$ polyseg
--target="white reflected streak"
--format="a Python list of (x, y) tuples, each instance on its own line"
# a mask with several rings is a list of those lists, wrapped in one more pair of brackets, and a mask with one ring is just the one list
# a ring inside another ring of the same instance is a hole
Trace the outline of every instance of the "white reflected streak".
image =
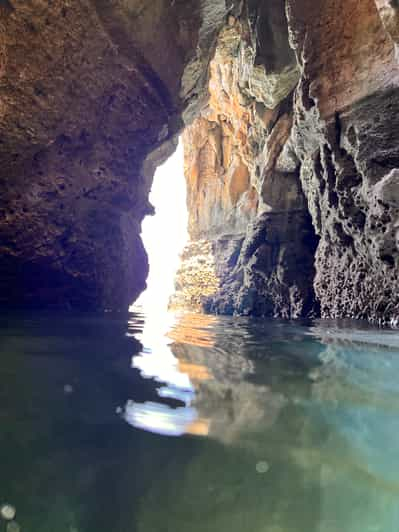
[(198, 418), (198, 414), (195, 408), (191, 407), (182, 407), (174, 409), (166, 405), (151, 402), (139, 403), (132, 401), (128, 401), (125, 408), (124, 417), (127, 423), (137, 428), (158, 434), (170, 436), (180, 436), (188, 432), (190, 425)]
[(186, 389), (178, 388), (171, 386), (165, 386), (157, 389), (158, 395), (162, 398), (171, 398), (179, 400), (189, 406), (195, 398), (195, 393), (194, 389)]
[(168, 301), (174, 290), (174, 281), (180, 260), (180, 255), (188, 239), (188, 215), (186, 203), (186, 184), (184, 176), (183, 142), (179, 142), (176, 152), (156, 171), (149, 199), (155, 208), (155, 216), (145, 218), (142, 225), (142, 238), (148, 254), (150, 270), (147, 282), (148, 288), (131, 308), (132, 311), (141, 313), (145, 316), (143, 333), (139, 334), (133, 331), (135, 337), (145, 346), (140, 354), (132, 357), (132, 367), (138, 369), (142, 377), (163, 384), (157, 391), (160, 398), (179, 400), (186, 406), (177, 408), (172, 408), (166, 404), (149, 402), (143, 403), (128, 401), (123, 416), (134, 427), (164, 435), (179, 436), (186, 433), (198, 417), (197, 411), (190, 406), (194, 396), (194, 388), (188, 375), (179, 369), (179, 362), (170, 349), (166, 335), (170, 330), (175, 320), (174, 315), (167, 312)]
[(165, 383), (178, 388), (183, 388), (193, 390), (193, 387), (187, 374), (181, 373), (178, 368), (178, 361), (167, 348), (161, 352), (157, 351), (156, 353), (150, 352), (144, 352), (139, 355), (132, 358), (132, 367), (139, 369), (143, 378), (151, 378), (161, 383)]

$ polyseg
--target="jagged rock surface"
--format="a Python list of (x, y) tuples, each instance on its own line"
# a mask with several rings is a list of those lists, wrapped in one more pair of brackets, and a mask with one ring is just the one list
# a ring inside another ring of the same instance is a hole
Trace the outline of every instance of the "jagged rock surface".
[(202, 310), (202, 306), (204, 298), (214, 295), (219, 290), (219, 279), (216, 274), (214, 256), (211, 242), (198, 240), (193, 242), (189, 242), (183, 251), (181, 258), (181, 265), (176, 275), (175, 288), (175, 292), (170, 299), (169, 306), (171, 310), (183, 309), (197, 312)]
[[(286, 72), (291, 59), (270, 68), (261, 52), (265, 47), (263, 32), (255, 40), (245, 40), (245, 18), (233, 24), (240, 36), (239, 53), (226, 49), (226, 37), (222, 31), (211, 70), (209, 109), (185, 135), (187, 145), (186, 170), (190, 195), (191, 235), (212, 240), (221, 287), (218, 294), (207, 301), (205, 307), (214, 312), (257, 314), (288, 317), (308, 316), (365, 318), (380, 323), (396, 323), (399, 315), (399, 205), (398, 171), (399, 165), (398, 80), (397, 48), (399, 40), (398, 7), (388, 0), (334, 1), (288, 0), (287, 5), (288, 31), (278, 30), (280, 36), (289, 35), (290, 45), (296, 54), (297, 78), (293, 95), (277, 90), (275, 100), (253, 88), (267, 87), (265, 76), (259, 86), (252, 62), (284, 86), (284, 77), (279, 77), (277, 72)], [(237, 199), (226, 201), (233, 182), (232, 173), (240, 163), (247, 170)], [(241, 57), (246, 57), (247, 84), (243, 87), (236, 72), (244, 70)], [(246, 197), (255, 190), (251, 209), (246, 208)]]
[(141, 218), (152, 209), (147, 200), (154, 168), (172, 152), (178, 132), (185, 126), (185, 156), (192, 251), (202, 241), (211, 252), (219, 289), (204, 302), (210, 311), (292, 317), (309, 316), (366, 318), (380, 323), (399, 320), (399, 72), (399, 7), (393, 0), (267, 0), (222, 1), (216, 0), (114, 0), (53, 0), (4, 0), (0, 5), (0, 304), (96, 308), (126, 308), (145, 286), (147, 261), (140, 237)]
[(340, 317), (365, 318), (377, 322), (395, 322), (399, 315), (399, 250), (397, 245), (399, 221), (399, 195), (397, 169), (399, 165), (399, 117), (398, 65), (395, 56), (392, 21), (394, 10), (392, 1), (389, 12), (381, 10), (384, 3), (386, 8), (389, 2), (377, 1), (378, 10), (372, 0), (359, 3), (355, 1), (324, 1), (323, 5), (304, 1), (290, 2), (289, 17), (293, 43), (301, 69), (301, 79), (296, 92), (294, 136), (297, 155), (301, 161), (301, 178), (315, 229), (320, 238), (315, 261), (316, 268), (315, 289), (321, 308), (322, 317)]
[(106, 2), (99, 0), (45, 0), (7, 0), (0, 3), (0, 280), (0, 304), (69, 307), (102, 309), (106, 308), (125, 309), (144, 288), (147, 271), (147, 259), (139, 234), (142, 217), (151, 210), (148, 200), (153, 168), (173, 150), (173, 138), (182, 126), (181, 113), (189, 118), (206, 94), (207, 66), (215, 38), (227, 15), (226, 3), (222, 0), (180, 1), (157, 0), (153, 2), (138, 0)]
[[(294, 57), (288, 43), (288, 30), (282, 3), (275, 2), (269, 9), (273, 9), (273, 19), (268, 12), (263, 14), (270, 21), (268, 31), (262, 26), (253, 26), (247, 12), (237, 19), (230, 17), (229, 24), (220, 34), (215, 55), (210, 66), (210, 100), (200, 117), (187, 129), (184, 135), (190, 221), (189, 230), (192, 239), (207, 238), (212, 242), (217, 273), (220, 280), (220, 291), (204, 300), (204, 309), (213, 312), (279, 316), (284, 318), (307, 316), (317, 313), (312, 281), (314, 276), (314, 253), (317, 243), (300, 181), (299, 162), (294, 152), (291, 139), (293, 117), (292, 92), (298, 81), (299, 73)], [(270, 42), (270, 35), (280, 35), (280, 40)]]

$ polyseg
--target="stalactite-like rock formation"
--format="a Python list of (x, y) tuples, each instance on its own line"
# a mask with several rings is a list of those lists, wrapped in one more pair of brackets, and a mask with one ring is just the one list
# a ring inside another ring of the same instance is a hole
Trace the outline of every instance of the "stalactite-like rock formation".
[(207, 238), (212, 241), (216, 265), (220, 280), (220, 292), (203, 300), (205, 309), (215, 312), (297, 317), (317, 313), (312, 280), (314, 276), (313, 261), (317, 243), (300, 181), (300, 166), (291, 141), (293, 118), (293, 91), (299, 79), (299, 70), (288, 40), (288, 31), (283, 2), (271, 2), (259, 11), (255, 19), (250, 12), (243, 11), (239, 18), (230, 17), (226, 28), (220, 33), (214, 58), (210, 66), (210, 103), (184, 134), (190, 220), (189, 228), (192, 239)]
[[(147, 259), (139, 236), (142, 217), (152, 209), (147, 200), (154, 169), (172, 151), (177, 133), (185, 128), (185, 159), (192, 244), (185, 257), (195, 263), (196, 248), (211, 250), (212, 288), (201, 301), (208, 311), (288, 317), (312, 316), (364, 318), (379, 322), (393, 322), (399, 318), (399, 74), (398, 66), (399, 8), (394, 0), (247, 0), (230, 2), (209, 0), (143, 1), (64, 0), (0, 1), (0, 304), (96, 308), (126, 308), (145, 286)], [(194, 278), (183, 265), (185, 279)]]
[[(211, 72), (209, 105), (185, 134), (187, 177), (190, 194), (191, 234), (193, 239), (208, 237), (213, 243), (221, 284), (220, 293), (204, 300), (205, 307), (216, 312), (232, 312), (289, 317), (307, 316), (320, 312), (322, 317), (349, 317), (370, 319), (377, 322), (395, 322), (399, 314), (399, 176), (398, 69), (396, 51), (399, 30), (397, 5), (388, 1), (326, 1), (320, 2), (293, 0), (286, 3), (288, 29), (271, 27), (268, 33), (260, 33), (241, 18), (232, 25), (238, 35), (234, 48), (227, 50), (224, 36), (235, 33), (232, 27), (221, 33)], [(264, 38), (277, 34), (286, 36), (296, 55), (295, 66), (287, 76), (292, 59), (289, 53), (276, 52), (285, 62), (267, 62), (261, 51), (267, 48), (273, 55), (273, 47), (266, 47)], [(267, 78), (272, 79), (276, 97), (272, 97)], [(269, 2), (275, 13), (284, 3)], [(263, 80), (259, 83), (259, 72), (263, 67)], [(252, 29), (257, 37), (249, 39)]]

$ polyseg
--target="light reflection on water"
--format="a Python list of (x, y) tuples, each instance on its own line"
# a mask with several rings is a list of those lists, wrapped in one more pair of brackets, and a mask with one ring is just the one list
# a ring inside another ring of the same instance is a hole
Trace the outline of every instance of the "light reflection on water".
[[(208, 378), (207, 368), (194, 365), (187, 365), (175, 355), (168, 339), (168, 334), (174, 323), (178, 318), (172, 314), (164, 313), (155, 313), (145, 323), (142, 333), (137, 336), (144, 346), (141, 352), (132, 357), (132, 368), (138, 368), (142, 377), (162, 384), (157, 390), (158, 396), (162, 399), (169, 398), (181, 402), (184, 406), (173, 407), (163, 403), (156, 403), (149, 401), (142, 403), (129, 399), (124, 407), (123, 418), (134, 427), (163, 435), (178, 436), (185, 434), (208, 435), (208, 420), (200, 419), (197, 409), (191, 406), (195, 396), (195, 385), (192, 380), (195, 373), (202, 374), (203, 378)], [(152, 347), (144, 347), (148, 344)]]
[[(164, 532), (243, 532), (397, 532), (399, 520), (399, 333), (347, 322), (316, 322), (307, 324), (195, 315), (134, 314), (128, 317), (43, 315), (0, 317), (0, 504), (9, 503), (17, 508), (16, 518), (22, 531), (39, 532)], [(5, 522), (0, 522), (0, 531), (5, 530)]]

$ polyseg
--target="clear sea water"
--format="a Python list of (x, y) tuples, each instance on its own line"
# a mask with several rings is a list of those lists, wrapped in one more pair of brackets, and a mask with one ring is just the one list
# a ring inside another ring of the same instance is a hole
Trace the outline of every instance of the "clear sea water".
[[(395, 532), (399, 531), (399, 333), (352, 322), (287, 322), (194, 315), (138, 314), (98, 315), (17, 314), (0, 317), (0, 505), (7, 503), (16, 508), (15, 522), (8, 530), (32, 532)], [(0, 532), (6, 531), (7, 522), (0, 519)]]

